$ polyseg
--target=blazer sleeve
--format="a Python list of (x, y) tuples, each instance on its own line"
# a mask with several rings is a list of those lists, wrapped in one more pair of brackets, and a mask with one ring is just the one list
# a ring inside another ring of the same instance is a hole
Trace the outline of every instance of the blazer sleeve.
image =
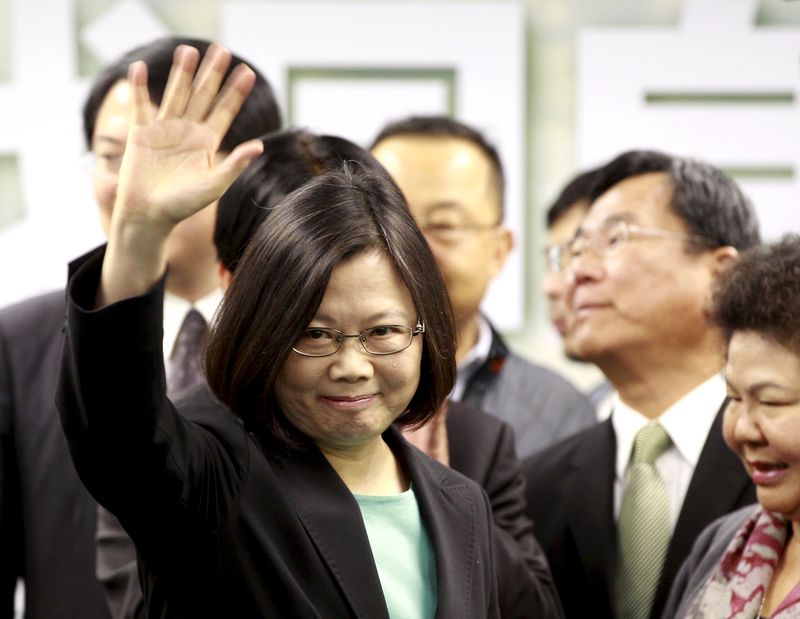
[(159, 552), (159, 535), (214, 528), (241, 489), (247, 449), (243, 428), (232, 418), (226, 427), (222, 421), (213, 428), (189, 421), (178, 414), (166, 395), (162, 345), (163, 280), (145, 294), (94, 310), (104, 252), (103, 247), (72, 263), (68, 287), (66, 339), (56, 400), (70, 452), (81, 479), (98, 502), (117, 515), (141, 552)]

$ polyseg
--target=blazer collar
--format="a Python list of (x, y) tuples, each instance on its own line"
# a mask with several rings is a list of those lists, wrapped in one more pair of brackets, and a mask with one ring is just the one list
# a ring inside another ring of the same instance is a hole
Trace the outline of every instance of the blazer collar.
[[(607, 598), (612, 576), (611, 567), (615, 558), (616, 538), (616, 527), (613, 516), (613, 495), (616, 442), (611, 420), (607, 419), (594, 428), (575, 449), (564, 479), (564, 507), (569, 530), (574, 539), (589, 585), (595, 591), (586, 593)], [(603, 615), (598, 608), (598, 617)]]
[(358, 504), (350, 491), (316, 446), (309, 440), (304, 451), (272, 455), (273, 466), (307, 533), (351, 607), (354, 616), (365, 619), (389, 619), (381, 585)]

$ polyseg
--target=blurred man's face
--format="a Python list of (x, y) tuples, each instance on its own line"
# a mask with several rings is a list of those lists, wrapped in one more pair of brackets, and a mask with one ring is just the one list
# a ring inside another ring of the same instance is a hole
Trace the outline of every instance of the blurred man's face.
[(634, 360), (647, 351), (648, 358), (656, 358), (666, 350), (671, 354), (677, 349), (690, 350), (706, 337), (708, 332), (707, 312), (717, 265), (712, 251), (688, 251), (685, 241), (638, 234), (625, 239), (612, 232), (620, 221), (646, 229), (675, 233), (689, 233), (685, 223), (671, 208), (672, 189), (669, 177), (663, 173), (650, 173), (628, 178), (609, 189), (593, 203), (576, 236), (584, 247), (579, 257), (574, 257), (566, 272), (568, 307), (575, 318), (567, 333), (570, 348), (581, 358), (591, 361), (603, 368), (604, 363), (618, 359)]
[[(92, 152), (94, 160), (92, 171), (93, 190), (99, 209), (101, 224), (106, 235), (108, 235), (117, 189), (119, 170), (128, 136), (132, 107), (132, 90), (127, 80), (119, 80), (109, 91), (98, 110), (92, 142)], [(167, 254), (171, 267), (171, 275), (178, 275), (182, 265), (191, 265), (200, 259), (206, 259), (210, 251), (213, 258), (217, 254), (213, 244), (213, 232), (216, 214), (216, 203), (176, 225), (168, 239)]]
[(475, 319), (490, 282), (499, 273), (512, 246), (512, 233), (500, 223), (501, 206), (493, 179), (491, 164), (482, 151), (470, 142), (460, 138), (414, 135), (403, 135), (384, 139), (373, 150), (373, 154), (387, 169), (402, 190), (412, 212), (428, 241), (445, 280), (457, 325)]
[[(548, 266), (543, 283), (543, 291), (547, 297), (549, 317), (553, 325), (561, 336), (565, 337), (570, 325), (571, 317), (566, 302), (566, 283), (563, 273)], [(559, 246), (565, 247), (573, 237), (576, 231), (589, 209), (589, 199), (576, 201), (547, 229), (546, 245), (547, 249)], [(565, 352), (569, 358), (575, 358), (573, 352), (566, 345), (569, 340), (565, 339)]]

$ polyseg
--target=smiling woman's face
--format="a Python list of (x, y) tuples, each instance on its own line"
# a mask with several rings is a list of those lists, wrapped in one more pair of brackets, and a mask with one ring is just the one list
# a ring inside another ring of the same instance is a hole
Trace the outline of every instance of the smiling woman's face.
[[(323, 357), (308, 357), (291, 350), (275, 383), (275, 391), (280, 408), (290, 422), (325, 450), (340, 450), (378, 440), (382, 432), (405, 411), (419, 384), (423, 335), (417, 335), (406, 350), (393, 354), (378, 356), (367, 353), (356, 338), (346, 338), (336, 353)], [(382, 325), (399, 325), (413, 327), (417, 324), (417, 310), (410, 294), (399, 273), (384, 253), (371, 251), (359, 254), (340, 263), (333, 271), (321, 303), (309, 327), (334, 328), (346, 334), (356, 334), (367, 328)]]
[(741, 458), (757, 489), (758, 500), (765, 509), (777, 512), (796, 522), (800, 522), (800, 355), (779, 343), (752, 331), (737, 331), (730, 340), (725, 375), (731, 400), (726, 410), (723, 429), (726, 442)]

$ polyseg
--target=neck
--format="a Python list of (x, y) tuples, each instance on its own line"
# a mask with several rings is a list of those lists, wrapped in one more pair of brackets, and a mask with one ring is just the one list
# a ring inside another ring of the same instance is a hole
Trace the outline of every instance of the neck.
[(477, 344), (480, 333), (479, 318), (477, 313), (463, 320), (457, 320), (455, 325), (456, 329), (457, 342), (456, 353), (456, 363), (460, 364), (472, 348)]
[(694, 350), (659, 350), (652, 354), (631, 354), (632, 358), (611, 360), (607, 363), (598, 364), (618, 392), (622, 401), (648, 418), (655, 419), (673, 404), (702, 383), (721, 371), (723, 365), (722, 348), (716, 344), (716, 337), (714, 345), (705, 345)]
[(361, 445), (342, 447), (326, 445), (318, 445), (322, 453), (352, 493), (368, 495), (392, 495), (401, 493), (408, 488), (408, 483), (399, 463), (381, 436), (369, 442)]
[(205, 270), (199, 270), (195, 272), (188, 273), (181, 270), (174, 270), (170, 269), (167, 276), (166, 289), (173, 294), (186, 300), (193, 303), (220, 287), (220, 280), (215, 269)]

